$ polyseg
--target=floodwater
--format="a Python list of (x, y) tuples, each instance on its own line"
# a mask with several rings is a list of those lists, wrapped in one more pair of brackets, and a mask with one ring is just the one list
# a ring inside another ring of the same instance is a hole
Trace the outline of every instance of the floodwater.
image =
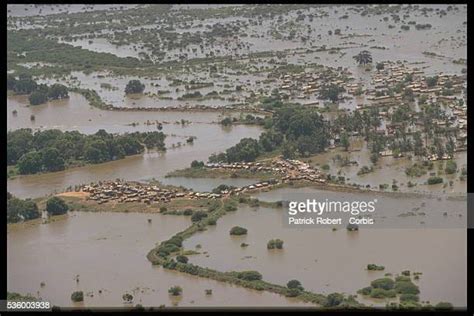
[[(404, 270), (422, 273), (419, 281), (414, 281), (420, 288), (420, 301), (429, 301), (434, 304), (447, 300), (457, 307), (465, 307), (467, 302), (466, 285), (466, 229), (361, 229), (357, 232), (349, 232), (344, 229), (333, 231), (329, 229), (303, 229), (282, 227), (281, 210), (262, 208), (241, 207), (237, 212), (229, 213), (219, 220), (217, 226), (209, 227), (207, 231), (198, 233), (184, 242), (185, 249), (194, 249), (198, 243), (207, 254), (190, 257), (192, 263), (224, 271), (256, 270), (262, 273), (264, 280), (284, 285), (291, 279), (298, 279), (306, 289), (322, 293), (343, 292), (347, 294), (355, 294), (358, 289), (368, 286), (372, 280), (383, 277), (385, 273), (399, 274)], [(267, 241), (278, 237), (284, 241), (284, 250), (266, 250)], [(248, 236), (229, 236), (230, 228), (237, 225), (248, 229)], [(385, 271), (366, 271), (366, 265), (372, 263), (385, 266)], [(368, 305), (385, 306), (385, 301), (373, 301), (359, 296), (358, 299)], [(250, 245), (244, 248), (239, 247), (242, 241)]]
[[(196, 112), (136, 112), (104, 111), (89, 106), (82, 96), (72, 93), (70, 99), (51, 102), (44, 105), (27, 108), (22, 97), (8, 98), (9, 111), (17, 110), (17, 115), (8, 112), (8, 129), (28, 128), (39, 129), (46, 129), (55, 128), (63, 130), (77, 130), (84, 133), (96, 133), (100, 128), (112, 133), (156, 130), (156, 125), (146, 125), (146, 120), (153, 121), (157, 120), (163, 124), (163, 132), (169, 136), (166, 141), (168, 149), (166, 153), (159, 153), (153, 152), (135, 156), (131, 156), (121, 160), (65, 170), (60, 172), (19, 177), (7, 181), (7, 190), (18, 197), (38, 197), (55, 192), (59, 192), (70, 186), (95, 182), (100, 180), (122, 178), (128, 180), (146, 180), (154, 178), (159, 179), (171, 171), (188, 167), (193, 160), (206, 160), (213, 153), (222, 151), (239, 142), (241, 138), (247, 137), (258, 138), (261, 132), (261, 128), (256, 126), (240, 125), (224, 128), (217, 124), (210, 124), (221, 119), (220, 113)], [(197, 137), (192, 145), (186, 143), (186, 139), (189, 135)], [(182, 119), (189, 120), (191, 124), (175, 124)], [(31, 122), (29, 118), (32, 113), (36, 116), (35, 122)], [(136, 127), (126, 125), (133, 122), (139, 122)], [(182, 143), (179, 147), (172, 148), (172, 144)]]
[[(462, 168), (467, 166), (467, 151), (459, 152), (455, 153), (453, 160), (457, 163), (458, 170), (455, 174), (447, 175), (443, 174), (441, 175), (449, 185), (450, 180), (454, 185), (445, 187), (441, 184), (435, 185), (427, 185), (426, 182), (431, 173), (438, 173), (440, 167), (444, 171), (445, 161), (436, 161), (432, 170), (428, 170), (425, 175), (418, 177), (409, 177), (405, 172), (406, 168), (410, 167), (415, 163), (421, 164), (422, 162), (415, 159), (411, 160), (407, 158), (395, 158), (392, 156), (384, 157), (380, 157), (374, 171), (366, 174), (356, 175), (363, 166), (369, 166), (373, 165), (370, 159), (371, 154), (365, 143), (357, 151), (347, 152), (339, 148), (333, 149), (310, 158), (310, 163), (318, 168), (327, 164), (330, 168), (326, 172), (334, 176), (345, 176), (347, 184), (355, 183), (364, 187), (368, 185), (373, 189), (379, 190), (379, 185), (388, 184), (390, 189), (394, 179), (399, 187), (399, 191), (405, 192), (442, 193), (465, 193), (467, 189), (467, 185), (466, 180), (461, 181), (460, 178)], [(357, 164), (350, 164), (346, 166), (341, 166), (341, 161), (335, 157), (339, 155), (343, 159), (348, 159), (352, 162), (357, 162)], [(357, 146), (361, 141), (354, 140), (351, 146)], [(413, 187), (408, 187), (408, 181), (417, 185)]]
[[(176, 302), (181, 306), (284, 306), (309, 305), (279, 295), (242, 288), (215, 281), (166, 270), (157, 266), (152, 266), (146, 257), (147, 252), (157, 243), (190, 225), (190, 219), (180, 216), (167, 216), (158, 214), (86, 213), (71, 213), (68, 218), (47, 224), (42, 224), (13, 230), (7, 234), (8, 291), (31, 294), (55, 305), (65, 307), (77, 306), (94, 307), (109, 307), (124, 306), (122, 295), (128, 293), (134, 296), (133, 305), (138, 304), (157, 307), (162, 304), (169, 306)], [(80, 290), (84, 292), (84, 304), (79, 306), (70, 300), (71, 293)], [(167, 291), (171, 287), (179, 284), (183, 289), (183, 295), (179, 298), (170, 297)], [(213, 295), (205, 295), (205, 289), (213, 289)], [(79, 283), (74, 279), (79, 274)], [(152, 224), (146, 221), (152, 218)], [(41, 282), (45, 283), (44, 287), (40, 286)]]

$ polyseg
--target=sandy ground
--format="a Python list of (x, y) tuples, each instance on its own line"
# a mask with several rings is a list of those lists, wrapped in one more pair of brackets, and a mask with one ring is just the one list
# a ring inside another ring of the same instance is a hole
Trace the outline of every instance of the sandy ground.
[(57, 196), (74, 197), (84, 198), (90, 195), (91, 194), (87, 192), (83, 192), (81, 191), (79, 192), (66, 192), (58, 194), (57, 195)]

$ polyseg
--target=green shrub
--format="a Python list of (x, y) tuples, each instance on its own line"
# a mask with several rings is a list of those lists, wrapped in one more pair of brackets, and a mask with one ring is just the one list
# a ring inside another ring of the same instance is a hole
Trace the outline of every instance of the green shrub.
[(237, 278), (248, 281), (262, 280), (262, 275), (257, 271), (242, 271), (237, 274)]
[(380, 278), (371, 282), (371, 286), (374, 288), (380, 288), (386, 290), (394, 289), (393, 288), (395, 284), (395, 283), (392, 279), (388, 278)]
[(202, 211), (195, 211), (191, 217), (191, 221), (193, 222), (197, 222), (204, 218), (205, 218), (209, 215), (206, 212)]
[(441, 177), (433, 176), (429, 178), (428, 179), (427, 181), (428, 185), (431, 185), (443, 183), (443, 179)]
[(448, 160), (446, 163), (445, 169), (445, 173), (448, 174), (452, 174), (456, 173), (457, 169), (457, 164), (456, 162), (452, 160)]
[(417, 285), (416, 285), (410, 281), (398, 281), (400, 282), (396, 282), (395, 287), (394, 287), (397, 292), (397, 293), (404, 294), (419, 294), (419, 290)]
[(298, 289), (302, 291), (305, 289), (302, 286), (301, 282), (297, 280), (291, 280), (287, 283), (287, 287), (290, 289)]
[(239, 226), (235, 226), (233, 227), (232, 227), (230, 231), (230, 235), (246, 235), (247, 233), (247, 229), (244, 228)]
[(439, 302), (439, 303), (435, 305), (435, 309), (440, 310), (451, 310), (453, 309), (453, 305), (451, 303), (447, 302)]
[(69, 209), (69, 207), (64, 200), (58, 197), (52, 197), (47, 200), (46, 207), (46, 211), (51, 215), (61, 215), (66, 213)]
[(267, 249), (282, 249), (283, 247), (283, 240), (279, 239), (271, 239), (267, 244)]
[(375, 264), (368, 264), (367, 266), (367, 270), (371, 270), (380, 271), (385, 269), (385, 267), (383, 266), (379, 266)]
[(75, 302), (82, 302), (84, 299), (83, 291), (76, 291), (71, 294), (71, 300)]
[(170, 288), (169, 287), (168, 293), (174, 296), (178, 296), (182, 294), (182, 288), (179, 286), (174, 286)]
[(332, 293), (327, 296), (327, 300), (325, 306), (327, 307), (331, 307), (340, 305), (343, 301), (344, 300), (344, 296), (342, 294), (338, 293)]
[(179, 255), (176, 257), (176, 261), (182, 263), (187, 263), (189, 259), (187, 259), (189, 258), (183, 255)]
[(403, 294), (401, 295), (400, 296), (400, 301), (402, 302), (409, 301), (418, 302), (419, 300), (419, 296), (414, 294)]

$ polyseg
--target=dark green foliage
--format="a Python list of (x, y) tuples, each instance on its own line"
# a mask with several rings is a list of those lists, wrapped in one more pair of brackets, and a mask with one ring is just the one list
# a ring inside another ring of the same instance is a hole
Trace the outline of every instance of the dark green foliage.
[(41, 171), (42, 167), (42, 157), (40, 153), (36, 151), (31, 151), (21, 156), (21, 157), (18, 161), (18, 170), (20, 174), (33, 174), (38, 172)]
[(191, 163), (191, 168), (203, 168), (204, 166), (204, 162), (202, 161), (193, 160)]
[(43, 149), (42, 156), (42, 164), (45, 170), (47, 171), (51, 171), (51, 172), (63, 170), (65, 169), (65, 164), (64, 160), (61, 156), (61, 155), (57, 148), (51, 147), (44, 150)]
[(60, 99), (67, 98), (69, 97), (68, 92), (68, 88), (65, 86), (61, 84), (54, 84), (50, 86), (48, 90), (48, 98), (51, 99)]
[(301, 282), (297, 280), (291, 280), (287, 283), (287, 287), (290, 289), (297, 289), (302, 291), (305, 289), (302, 286)]
[(456, 173), (457, 169), (457, 164), (456, 162), (452, 160), (448, 160), (446, 163), (445, 170), (446, 174), (452, 174)]
[(48, 97), (46, 93), (42, 91), (33, 91), (29, 97), (29, 101), (31, 105), (37, 105), (45, 103), (48, 101)]
[(370, 286), (366, 287), (365, 287), (359, 290), (358, 293), (362, 294), (363, 295), (370, 295), (373, 288)]
[(344, 300), (344, 296), (342, 294), (338, 293), (332, 293), (327, 296), (326, 308), (327, 307), (332, 307), (340, 305), (343, 301)]
[(191, 209), (186, 209), (185, 211), (184, 209), (183, 215), (187, 216), (191, 216), (193, 214), (193, 210)]
[(126, 86), (125, 89), (125, 93), (128, 94), (141, 93), (144, 91), (145, 87), (144, 83), (143, 85), (139, 80), (130, 80)]
[(438, 81), (438, 77), (436, 76), (432, 76), (434, 77), (427, 77), (426, 80), (425, 80), (428, 87), (434, 87), (437, 83)]
[(371, 282), (371, 286), (374, 288), (379, 288), (387, 290), (393, 289), (395, 283), (392, 279), (388, 278), (379, 278), (381, 279), (377, 279)]
[(82, 302), (84, 299), (84, 295), (82, 291), (76, 291), (74, 292), (73, 292), (71, 296), (71, 300), (75, 302)]
[(369, 63), (372, 63), (372, 57), (370, 52), (365, 50), (363, 51), (362, 51), (358, 54), (352, 57), (361, 65), (365, 65)]
[(243, 271), (237, 273), (237, 278), (248, 281), (262, 280), (262, 275), (257, 271)]
[(279, 239), (271, 239), (267, 244), (267, 249), (282, 249), (283, 247), (283, 240)]
[(419, 300), (419, 296), (414, 294), (403, 294), (401, 295), (400, 296), (400, 301), (402, 302), (409, 301), (418, 302)]
[(291, 106), (287, 105), (277, 108), (272, 118), (271, 128), (267, 132), (262, 133), (258, 141), (250, 138), (244, 138), (236, 145), (227, 149), (226, 153), (214, 154), (209, 157), (209, 162), (223, 162), (254, 161), (258, 156), (264, 152), (271, 152), (281, 147), (284, 158), (294, 158), (298, 153), (302, 156), (307, 156), (321, 152), (328, 146), (329, 136), (329, 125), (315, 109), (307, 108), (295, 104)]
[(176, 257), (176, 261), (182, 263), (187, 263), (189, 259), (187, 259), (189, 258), (183, 255), (179, 255)]
[(380, 266), (375, 264), (368, 264), (367, 266), (367, 270), (371, 270), (380, 271), (385, 269), (385, 267), (384, 266)]
[(171, 287), (168, 291), (168, 293), (174, 296), (178, 296), (182, 294), (182, 288), (179, 286), (175, 286)]
[(257, 158), (260, 153), (259, 145), (257, 140), (250, 138), (243, 138), (239, 143), (232, 147), (226, 150), (226, 157), (228, 162), (234, 162), (243, 161), (248, 162), (253, 161)]
[(37, 205), (32, 200), (28, 199), (24, 200), (14, 197), (10, 194), (8, 194), (7, 199), (7, 223), (13, 223), (18, 222), (22, 220), (29, 220), (37, 218), (40, 216)]
[(52, 197), (47, 200), (46, 207), (46, 211), (51, 215), (61, 215), (66, 213), (69, 209), (69, 207), (64, 200), (58, 197)]
[(435, 309), (440, 310), (451, 310), (453, 309), (453, 305), (451, 303), (447, 302), (439, 302), (439, 303), (435, 305)]
[(149, 149), (165, 150), (164, 141), (166, 136), (162, 132), (129, 133), (118, 135), (106, 133), (103, 129), (92, 135), (82, 134), (76, 131), (44, 130), (33, 133), (31, 129), (20, 129), (7, 132), (7, 165), (18, 165), (19, 174), (31, 174), (43, 171), (54, 171), (63, 170), (69, 162), (85, 161), (91, 163), (99, 163), (123, 158), (127, 156), (141, 153), (145, 150), (145, 146)]
[(195, 211), (191, 217), (191, 221), (194, 222), (198, 222), (204, 218), (206, 218), (208, 216), (207, 212), (203, 211)]
[(397, 293), (404, 294), (419, 294), (419, 290), (417, 285), (416, 285), (410, 281), (397, 281), (394, 288), (397, 292)]
[(429, 177), (427, 181), (428, 185), (432, 185), (436, 184), (443, 183), (443, 178), (435, 176)]
[(339, 93), (344, 92), (344, 88), (338, 86), (333, 84), (329, 85), (327, 85), (323, 86), (320, 90), (320, 98), (325, 100), (329, 100), (332, 102), (337, 102), (339, 99)]
[(213, 193), (218, 194), (219, 194), (224, 191), (228, 191), (236, 187), (232, 186), (231, 186), (224, 184), (222, 184), (212, 190)]
[(375, 298), (392, 298), (396, 297), (397, 292), (393, 290), (394, 289), (388, 290), (381, 288), (374, 288), (371, 290), (370, 297)]
[(247, 229), (244, 228), (239, 226), (235, 226), (233, 227), (232, 227), (230, 231), (230, 235), (246, 235), (247, 233)]

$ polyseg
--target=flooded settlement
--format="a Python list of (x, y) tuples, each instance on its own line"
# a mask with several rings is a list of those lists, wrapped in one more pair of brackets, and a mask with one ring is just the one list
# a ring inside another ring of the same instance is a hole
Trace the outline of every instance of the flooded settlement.
[[(466, 280), (467, 150), (467, 5), (154, 5), (8, 5), (7, 34), (7, 286), (9, 298), (46, 301), (59, 308), (117, 307), (178, 309), (182, 307), (301, 307), (319, 309), (465, 309), (467, 305)], [(289, 227), (285, 221), (288, 202), (305, 197), (321, 200), (357, 201), (378, 200), (373, 226), (355, 224), (318, 227)]]

